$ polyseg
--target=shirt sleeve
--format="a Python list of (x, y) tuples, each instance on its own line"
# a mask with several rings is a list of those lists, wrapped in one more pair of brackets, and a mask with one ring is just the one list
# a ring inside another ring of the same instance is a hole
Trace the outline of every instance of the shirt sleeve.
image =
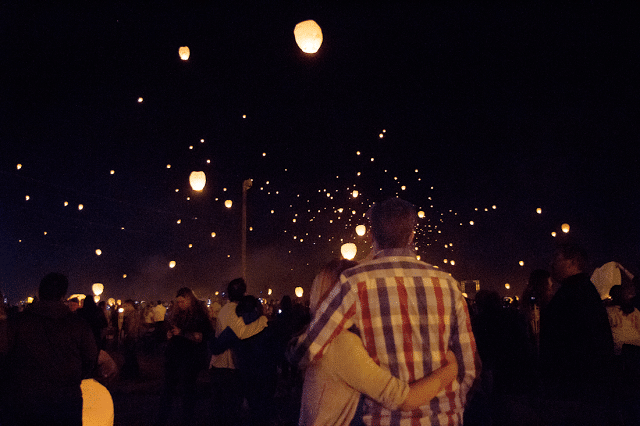
[(342, 331), (334, 340), (328, 349), (330, 356), (329, 361), (334, 374), (340, 379), (356, 390), (369, 396), (389, 410), (396, 410), (404, 402), (410, 389), (408, 384), (395, 377), (387, 370), (377, 365), (369, 355), (359, 337), (348, 331)]
[(461, 390), (460, 394), (464, 405), (465, 398), (480, 370), (480, 359), (477, 351), (475, 339), (472, 330), (467, 304), (464, 298), (454, 282), (453, 294), (455, 307), (455, 322), (449, 346), (454, 353), (459, 367), (457, 380), (451, 383), (459, 382)]
[(315, 361), (321, 358), (324, 350), (327, 346), (342, 330), (347, 329), (353, 324), (353, 317), (356, 311), (356, 294), (352, 292), (349, 284), (346, 280), (342, 280), (340, 285), (335, 286), (329, 295), (323, 302), (317, 310), (313, 318), (307, 331), (306, 338), (300, 343), (296, 349), (293, 359), (297, 361), (302, 360), (307, 353), (310, 361)]
[(242, 317), (237, 317), (233, 312), (233, 318), (230, 317), (229, 326), (233, 331), (239, 339), (246, 339), (253, 336), (257, 334), (267, 327), (268, 320), (266, 316), (261, 316), (258, 320), (246, 325)]

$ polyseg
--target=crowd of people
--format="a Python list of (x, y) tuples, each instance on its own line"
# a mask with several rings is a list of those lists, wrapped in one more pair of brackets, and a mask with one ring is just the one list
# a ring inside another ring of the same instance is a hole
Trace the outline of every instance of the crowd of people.
[[(41, 280), (38, 300), (19, 312), (0, 305), (0, 425), (54, 425), (113, 424), (114, 410), (107, 390), (115, 377), (140, 378), (140, 353), (160, 348), (164, 354), (164, 383), (153, 424), (164, 424), (175, 415), (186, 425), (194, 423), (198, 376), (208, 371), (215, 425), (278, 425), (274, 399), (284, 378), (292, 386), (300, 386), (298, 425), (511, 425), (640, 425), (640, 279), (618, 263), (623, 283), (612, 287), (605, 301), (590, 279), (587, 255), (577, 244), (560, 245), (551, 260), (550, 269), (533, 271), (521, 299), (506, 304), (496, 291), (479, 290), (473, 299), (465, 298), (453, 276), (416, 259), (411, 248), (417, 219), (415, 208), (408, 202), (395, 198), (374, 205), (369, 214), (373, 243), (371, 253), (361, 262), (332, 260), (316, 275), (307, 305), (295, 304), (285, 295), (276, 311), (247, 293), (247, 284), (239, 277), (227, 286), (227, 303), (204, 304), (189, 287), (180, 287), (171, 303), (148, 303), (142, 306), (128, 299), (119, 310), (109, 310), (103, 302), (65, 300), (69, 280), (62, 274), (50, 273)], [(111, 355), (117, 349), (124, 359), (119, 371)]]

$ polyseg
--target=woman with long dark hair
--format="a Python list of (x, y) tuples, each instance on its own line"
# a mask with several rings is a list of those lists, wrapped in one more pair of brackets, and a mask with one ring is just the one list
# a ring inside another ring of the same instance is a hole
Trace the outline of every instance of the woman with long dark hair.
[(195, 400), (196, 380), (199, 372), (207, 366), (207, 353), (206, 341), (213, 330), (204, 303), (198, 299), (190, 288), (183, 287), (177, 293), (173, 311), (167, 320), (168, 324), (167, 336), (169, 340), (165, 354), (165, 386), (159, 412), (159, 424), (167, 421), (171, 411), (172, 400), (177, 394), (178, 385), (182, 383), (184, 387), (182, 423), (190, 424), (193, 417)]

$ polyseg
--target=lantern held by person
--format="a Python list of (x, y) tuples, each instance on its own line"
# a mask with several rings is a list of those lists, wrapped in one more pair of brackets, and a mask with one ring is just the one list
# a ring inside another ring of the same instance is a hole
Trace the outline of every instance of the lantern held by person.
[(297, 44), (302, 51), (309, 54), (316, 53), (322, 44), (323, 38), (322, 32), (320, 27), (314, 20), (307, 20), (297, 24), (294, 30), (294, 36)]
[(204, 172), (202, 171), (194, 171), (190, 173), (189, 181), (191, 186), (194, 191), (201, 191), (204, 189), (206, 182), (206, 176)]

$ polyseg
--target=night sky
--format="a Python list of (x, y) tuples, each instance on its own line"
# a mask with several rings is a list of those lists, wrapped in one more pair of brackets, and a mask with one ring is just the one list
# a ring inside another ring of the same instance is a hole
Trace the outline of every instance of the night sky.
[[(505, 296), (520, 295), (531, 270), (548, 266), (554, 244), (572, 238), (587, 248), (594, 267), (615, 260), (640, 274), (639, 135), (640, 15), (638, 9), (610, 2), (588, 2), (570, 6), (540, 3), (525, 5), (424, 5), (336, 2), (110, 2), (106, 5), (87, 3), (18, 2), (0, 7), (2, 89), (0, 99), (0, 288), (12, 303), (34, 294), (44, 274), (57, 270), (70, 276), (71, 291), (88, 293), (93, 282), (105, 284), (105, 297), (168, 300), (183, 286), (191, 287), (205, 300), (240, 274), (242, 181), (253, 178), (253, 187), (247, 192), (249, 292), (257, 295), (271, 287), (277, 299), (299, 285), (308, 290), (321, 265), (339, 255), (342, 242), (356, 242), (360, 260), (369, 252), (370, 236), (358, 237), (354, 230), (371, 204), (398, 195), (425, 212), (416, 236), (417, 255), (461, 280), (480, 280), (482, 288), (495, 289)], [(324, 41), (317, 54), (304, 54), (296, 45), (292, 31), (298, 22), (313, 18), (322, 28)], [(205, 170), (208, 185), (201, 194), (191, 190), (187, 179), (193, 170)], [(179, 59), (179, 46), (190, 47), (189, 61)], [(571, 224), (569, 235), (560, 231), (561, 223)]]

